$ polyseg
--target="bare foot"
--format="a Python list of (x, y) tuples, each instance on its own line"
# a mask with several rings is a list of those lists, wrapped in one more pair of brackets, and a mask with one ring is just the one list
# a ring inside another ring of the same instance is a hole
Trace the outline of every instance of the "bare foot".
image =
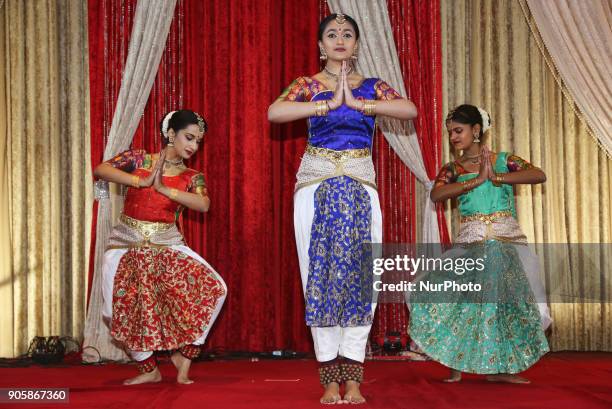
[(518, 384), (529, 384), (530, 382), (529, 380), (516, 375), (510, 374), (496, 374), (494, 375), (487, 375), (486, 379), (491, 382), (500, 382)]
[(450, 383), (460, 382), (462, 377), (462, 375), (460, 371), (453, 369), (451, 369), (450, 373), (450, 377), (443, 380), (443, 382)]
[(320, 399), (320, 403), (325, 404), (336, 404), (345, 403), (341, 399), (339, 392), (340, 388), (339, 384), (335, 382), (332, 382), (326, 385), (324, 393)]
[(191, 360), (185, 357), (178, 351), (171, 354), (171, 360), (177, 370), (177, 383), (182, 384), (191, 384), (195, 382), (193, 380), (189, 379), (188, 374), (191, 364)]
[(350, 380), (346, 382), (346, 392), (344, 396), (344, 400), (348, 403), (355, 404), (362, 404), (366, 402), (366, 400), (363, 396), (360, 391), (360, 383), (358, 382)]
[(158, 368), (156, 368), (152, 371), (143, 373), (135, 377), (127, 379), (122, 383), (125, 385), (133, 385), (147, 383), (156, 383), (161, 381), (162, 377), (160, 372)]

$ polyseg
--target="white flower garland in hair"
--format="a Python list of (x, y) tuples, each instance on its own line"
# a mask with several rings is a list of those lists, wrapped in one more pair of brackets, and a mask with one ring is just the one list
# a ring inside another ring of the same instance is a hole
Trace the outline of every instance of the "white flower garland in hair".
[(489, 115), (488, 112), (483, 109), (479, 107), (477, 107), (478, 110), (481, 116), (483, 125), (482, 130), (483, 134), (489, 129), (491, 128), (491, 120)]
[(169, 122), (169, 121), (174, 113), (178, 111), (170, 111), (164, 118), (162, 124), (162, 133), (164, 137), (167, 137)]

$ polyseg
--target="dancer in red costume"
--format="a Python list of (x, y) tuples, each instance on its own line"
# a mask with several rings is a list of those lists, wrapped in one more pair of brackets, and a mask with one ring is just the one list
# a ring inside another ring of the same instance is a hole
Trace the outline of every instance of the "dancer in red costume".
[(137, 361), (140, 375), (123, 381), (127, 385), (161, 381), (161, 374), (157, 366), (155, 351), (174, 350), (171, 359), (177, 370), (177, 383), (192, 383), (188, 376), (191, 361), (197, 357), (209, 331), (223, 304), (227, 290), (224, 281), (208, 263), (186, 245), (178, 225), (180, 214), (186, 207), (203, 213), (208, 210), (210, 204), (203, 174), (186, 167), (184, 161), (196, 153), (207, 127), (203, 118), (191, 110), (179, 110), (167, 114), (160, 125), (165, 148), (160, 154), (149, 154), (142, 150), (126, 151), (96, 167), (93, 174), (100, 179), (129, 186), (122, 214), (110, 237), (105, 254), (103, 272), (104, 315), (110, 323), (112, 336), (123, 344), (133, 359)]

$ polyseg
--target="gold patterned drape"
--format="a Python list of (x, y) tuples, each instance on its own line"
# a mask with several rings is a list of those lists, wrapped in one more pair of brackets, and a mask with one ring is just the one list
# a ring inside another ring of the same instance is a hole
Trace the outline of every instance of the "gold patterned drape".
[[(490, 112), (493, 123), (487, 142), (493, 150), (514, 152), (544, 169), (549, 180), (543, 185), (518, 187), (516, 191), (518, 218), (531, 243), (612, 243), (612, 222), (610, 205), (612, 201), (612, 163), (599, 147), (575, 112), (575, 106), (563, 93), (553, 68), (547, 65), (544, 48), (540, 47), (537, 30), (532, 32), (528, 23), (531, 17), (525, 4), (517, 0), (441, 0), (443, 55), (444, 111), (462, 103), (476, 104)], [(612, 351), (612, 312), (610, 303), (593, 302), (589, 303), (558, 303), (550, 305), (554, 324), (550, 339), (553, 350), (593, 350)], [(570, 292), (576, 293), (585, 279), (579, 262), (567, 267), (569, 280), (563, 283)], [(601, 277), (586, 277), (600, 294), (611, 294), (611, 271), (600, 271)], [(559, 271), (544, 270), (545, 279), (555, 281)], [(446, 137), (444, 137), (445, 162), (452, 158)], [(457, 228), (457, 213), (453, 212), (451, 227)]]
[[(0, 168), (0, 247), (2, 254), (0, 270), (0, 356), (15, 356), (25, 353), (30, 339), (37, 335), (56, 335), (82, 337), (85, 311), (92, 200), (91, 183), (87, 46), (87, 0), (40, 0), (34, 1), (6, 0), (0, 10), (0, 59), (1, 88), (0, 101), (0, 153), (3, 159)], [(4, 258), (7, 251), (12, 258)]]

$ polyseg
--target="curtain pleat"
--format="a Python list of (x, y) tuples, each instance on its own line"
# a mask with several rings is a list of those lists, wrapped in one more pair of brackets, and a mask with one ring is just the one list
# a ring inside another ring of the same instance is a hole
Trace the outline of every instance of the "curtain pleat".
[[(9, 185), (7, 145), (8, 145), (7, 111), (6, 64), (5, 52), (6, 30), (0, 28), (0, 57), (3, 61), (0, 65), (0, 311), (4, 312), (0, 314), (0, 357), (14, 356), (13, 315), (12, 255), (10, 227), (11, 223), (10, 210), (10, 192)], [(6, 23), (4, 0), (0, 0), (0, 20), (3, 28)]]

